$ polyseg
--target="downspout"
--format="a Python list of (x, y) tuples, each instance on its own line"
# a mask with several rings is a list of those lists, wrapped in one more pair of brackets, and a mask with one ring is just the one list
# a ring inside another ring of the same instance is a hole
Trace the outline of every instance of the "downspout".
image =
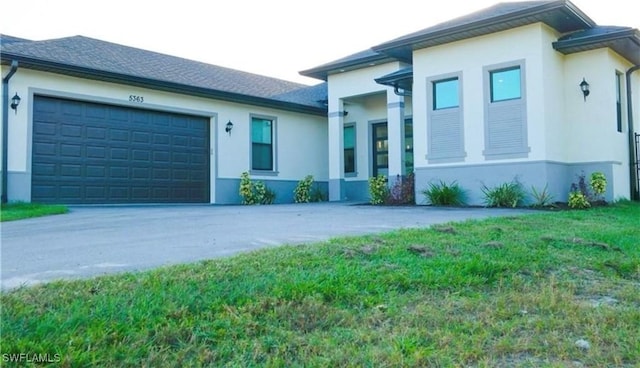
[(635, 65), (626, 72), (626, 84), (627, 104), (628, 124), (629, 158), (631, 199), (636, 201), (640, 200), (640, 190), (638, 180), (638, 172), (636, 164), (635, 164), (638, 159), (635, 150), (635, 135), (633, 117), (631, 81), (631, 74), (640, 69), (640, 65)]
[(8, 121), (9, 99), (9, 94), (8, 90), (9, 86), (9, 81), (18, 69), (18, 60), (13, 60), (11, 64), (11, 68), (7, 75), (2, 80), (2, 86), (3, 94), (2, 98), (3, 104), (2, 131), (2, 184), (1, 203), (7, 203), (8, 199), (8, 192), (7, 188), (8, 182)]

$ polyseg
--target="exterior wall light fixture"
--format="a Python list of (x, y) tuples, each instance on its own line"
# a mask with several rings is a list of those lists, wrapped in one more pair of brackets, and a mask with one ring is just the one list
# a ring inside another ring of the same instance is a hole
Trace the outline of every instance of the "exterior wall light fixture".
[(233, 123), (229, 120), (225, 127), (225, 133), (226, 131), (229, 135), (230, 137), (231, 133), (231, 132), (233, 128)]
[(590, 94), (589, 83), (583, 77), (583, 80), (579, 85), (583, 94), (584, 98), (585, 102), (586, 101), (586, 97)]
[(11, 104), (10, 106), (15, 112), (17, 115), (17, 107), (19, 106), (21, 99), (17, 93), (16, 93), (12, 99), (11, 100)]

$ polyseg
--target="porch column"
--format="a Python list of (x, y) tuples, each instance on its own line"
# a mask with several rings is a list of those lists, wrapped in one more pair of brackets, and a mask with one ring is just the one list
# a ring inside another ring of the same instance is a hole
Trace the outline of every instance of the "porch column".
[(343, 102), (340, 98), (333, 101), (329, 101), (328, 117), (329, 155), (329, 201), (342, 201), (345, 197), (344, 172), (343, 162), (344, 158), (344, 144), (343, 140), (344, 118), (344, 111)]
[(388, 150), (388, 158), (389, 180), (388, 182), (390, 187), (394, 185), (399, 175), (401, 179), (406, 175), (405, 162), (405, 155), (404, 138), (405, 134), (404, 97), (396, 95), (391, 88), (387, 92)]

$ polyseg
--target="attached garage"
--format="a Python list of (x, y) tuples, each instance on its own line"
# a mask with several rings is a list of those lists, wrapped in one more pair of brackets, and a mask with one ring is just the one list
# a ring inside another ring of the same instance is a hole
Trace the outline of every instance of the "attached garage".
[(210, 199), (210, 118), (136, 108), (42, 96), (35, 96), (33, 106), (32, 155), (32, 181), (31, 194), (33, 202), (75, 204), (168, 203), (208, 203)]

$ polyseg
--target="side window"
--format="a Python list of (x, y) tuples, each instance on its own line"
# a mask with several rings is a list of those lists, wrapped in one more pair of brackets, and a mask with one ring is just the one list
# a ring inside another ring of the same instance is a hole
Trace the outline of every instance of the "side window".
[(616, 71), (616, 97), (617, 129), (618, 133), (623, 131), (623, 110), (622, 101), (623, 101), (622, 97), (623, 93), (622, 86), (622, 74)]
[(427, 79), (427, 159), (429, 163), (438, 163), (461, 162), (466, 156), (464, 138), (463, 104), (461, 91), (463, 84), (461, 72), (447, 74), (431, 77)]
[(352, 175), (356, 173), (356, 145), (355, 124), (349, 124), (344, 126), (343, 134), (344, 146), (344, 173), (348, 175), (348, 174), (352, 174)]
[(517, 99), (521, 99), (521, 79), (520, 66), (499, 70), (491, 71), (490, 76), (491, 102), (496, 102)]
[(454, 78), (443, 80), (433, 82), (433, 109), (436, 110), (459, 107), (459, 78)]
[(525, 80), (525, 60), (512, 62), (484, 67), (484, 99), (485, 103), (484, 114), (484, 139), (485, 147), (483, 153), (486, 160), (521, 158), (527, 157), (530, 150), (528, 143), (527, 110)]
[(413, 122), (412, 118), (406, 118), (405, 121), (405, 135), (404, 139), (405, 155), (405, 170), (406, 174), (412, 173), (414, 170), (414, 159), (413, 136)]
[(274, 127), (275, 123), (274, 119), (263, 118), (259, 117), (251, 117), (251, 170), (274, 171)]

